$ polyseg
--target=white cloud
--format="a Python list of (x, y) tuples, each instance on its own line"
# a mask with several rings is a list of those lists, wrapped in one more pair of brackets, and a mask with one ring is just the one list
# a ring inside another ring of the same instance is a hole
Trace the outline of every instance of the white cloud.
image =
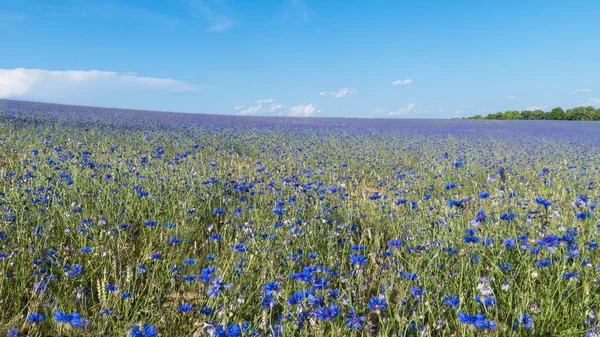
[(588, 105), (600, 105), (600, 99), (596, 98), (592, 98), (587, 101)]
[(593, 91), (590, 89), (577, 89), (575, 90), (574, 90), (568, 93), (568, 95), (573, 96), (571, 95), (575, 95), (579, 93), (587, 93)]
[(531, 107), (527, 107), (525, 110), (529, 111), (542, 110), (543, 110), (543, 107), (539, 106), (529, 106)]
[(240, 115), (254, 115), (258, 114), (263, 105), (260, 104), (258, 105), (249, 107), (246, 109), (240, 111)]
[(459, 115), (463, 114), (463, 110), (461, 109), (459, 109), (455, 111), (456, 116), (457, 115)]
[(283, 105), (275, 103), (273, 103), (269, 109), (268, 112), (275, 112), (275, 111), (283, 108)]
[(358, 90), (357, 89), (347, 88), (341, 88), (337, 90), (339, 91), (333, 92), (320, 92), (321, 97), (322, 96), (331, 96), (337, 98), (341, 98), (350, 96), (356, 94)]
[(308, 117), (312, 116), (316, 113), (320, 112), (319, 108), (318, 110), (311, 102), (311, 104), (305, 105), (297, 105), (292, 107), (288, 113), (288, 116), (301, 117)]
[(264, 113), (272, 113), (283, 108), (283, 105), (277, 103), (275, 99), (270, 98), (268, 99), (262, 99), (256, 101), (256, 105), (247, 107), (246, 109), (244, 105), (240, 105), (233, 107), (237, 112), (238, 110), (240, 115), (258, 115)]
[(518, 96), (506, 96), (505, 99), (509, 100), (513, 100), (518, 99)]
[(397, 86), (404, 86), (412, 84), (414, 82), (410, 79), (407, 79), (403, 80), (398, 80), (391, 83), (390, 84), (390, 85)]
[(158, 78), (138, 76), (132, 73), (121, 73), (106, 71), (91, 70), (87, 71), (72, 70), (60, 71), (54, 71), (39, 69), (30, 69), (19, 68), (15, 69), (0, 69), (0, 98), (17, 97), (24, 96), (33, 91), (43, 91), (46, 89), (66, 89), (70, 87), (75, 87), (84, 83), (108, 83), (112, 86), (116, 87), (121, 86), (131, 86), (149, 89), (155, 89), (164, 90), (172, 92), (195, 92), (201, 89), (199, 86), (181, 81), (165, 78)]
[(404, 115), (409, 113), (414, 109), (415, 105), (415, 104), (411, 102), (406, 108), (402, 108), (394, 111), (388, 111), (387, 114), (389, 116), (399, 116)]

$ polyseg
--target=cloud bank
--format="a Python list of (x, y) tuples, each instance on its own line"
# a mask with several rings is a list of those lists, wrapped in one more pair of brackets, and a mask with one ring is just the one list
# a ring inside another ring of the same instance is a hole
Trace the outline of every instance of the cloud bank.
[(578, 89), (574, 90), (568, 93), (568, 95), (572, 96), (577, 94), (580, 93), (588, 93), (592, 91), (591, 89)]
[(293, 106), (287, 114), (288, 116), (297, 117), (310, 117), (317, 113), (321, 111), (318, 109), (311, 103), (311, 104), (304, 105), (304, 104)]
[(172, 92), (195, 92), (201, 89), (199, 86), (181, 81), (167, 78), (159, 78), (139, 76), (132, 73), (120, 73), (107, 71), (89, 70), (85, 71), (77, 70), (51, 71), (52, 70), (17, 68), (15, 69), (0, 69), (0, 98), (11, 98), (24, 96), (34, 91), (42, 91), (46, 89), (56, 90), (73, 88), (83, 84), (95, 84), (100, 85), (105, 84), (109, 84), (113, 87), (131, 87), (145, 89), (162, 90)]
[(322, 96), (329, 96), (337, 98), (349, 97), (357, 93), (358, 89), (348, 88), (341, 88), (337, 90), (339, 91), (331, 92), (320, 92), (321, 97)]
[(414, 109), (415, 105), (415, 104), (411, 102), (407, 107), (392, 111), (387, 111), (387, 115), (390, 116), (400, 116), (405, 115), (409, 113)]
[(410, 79), (407, 79), (403, 80), (398, 80), (391, 83), (390, 84), (390, 85), (395, 86), (404, 86), (412, 84), (414, 82)]

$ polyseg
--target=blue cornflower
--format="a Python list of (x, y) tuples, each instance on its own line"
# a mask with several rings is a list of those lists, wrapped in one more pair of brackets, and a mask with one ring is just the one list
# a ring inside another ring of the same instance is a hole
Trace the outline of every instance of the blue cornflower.
[(496, 299), (492, 296), (483, 296), (477, 295), (475, 298), (476, 301), (480, 303), (485, 305), (486, 307), (490, 306), (494, 306), (496, 303)]
[(526, 329), (530, 329), (532, 327), (533, 321), (532, 317), (528, 314), (527, 313), (523, 313), (519, 315), (513, 325), (513, 329), (515, 329), (519, 327), (520, 326)]
[(364, 250), (364, 244), (360, 244), (362, 245), (351, 245), (351, 250), (354, 251), (359, 251)]
[(354, 308), (350, 308), (350, 313), (349, 311), (346, 315), (347, 320), (346, 327), (347, 327), (351, 329), (356, 329), (360, 330), (363, 326), (363, 322), (366, 320), (365, 316), (361, 316), (356, 313)]
[(133, 327), (130, 333), (130, 337), (155, 337), (157, 334), (157, 329), (153, 326), (145, 324), (142, 325), (137, 325)]
[(77, 264), (76, 264), (67, 272), (67, 276), (70, 278), (74, 278), (80, 275), (82, 271), (83, 267), (81, 265)]
[(387, 307), (387, 302), (384, 298), (378, 297), (374, 297), (369, 300), (369, 301), (367, 305), (370, 310), (375, 311), (381, 311), (386, 309)]
[(313, 284), (313, 289), (316, 290), (320, 290), (324, 289), (328, 287), (328, 279), (326, 278), (318, 278)]
[(152, 220), (144, 222), (144, 225), (148, 227), (152, 227), (157, 225), (158, 223), (159, 222), (155, 220)]
[(448, 199), (447, 204), (451, 207), (461, 207), (463, 206), (465, 202), (469, 201), (473, 198), (469, 197), (466, 197), (468, 198), (464, 198), (458, 201), (456, 200)]
[(479, 198), (484, 199), (488, 198), (490, 195), (490, 193), (488, 192), (482, 192), (478, 194)]
[(551, 258), (547, 258), (541, 261), (536, 262), (536, 267), (538, 268), (542, 268), (547, 266), (551, 264), (552, 263), (552, 259)]
[(275, 215), (285, 215), (286, 212), (284, 208), (280, 207), (276, 207), (272, 209), (272, 214)]
[(214, 312), (214, 311), (211, 307), (207, 306), (204, 306), (198, 311), (202, 314), (206, 316), (209, 316), (213, 314)]
[(306, 298), (308, 298), (308, 302), (310, 306), (314, 306), (313, 307), (322, 305), (324, 301), (324, 297), (322, 296), (315, 296), (311, 294)]
[(475, 226), (476, 226), (487, 221), (488, 216), (487, 215), (483, 209), (480, 209), (476, 215), (474, 220), (471, 221), (471, 223)]
[(457, 184), (453, 182), (449, 182), (451, 183), (447, 183), (445, 186), (445, 189), (448, 190), (452, 189), (457, 187)]
[(500, 269), (504, 272), (511, 271), (513, 268), (513, 264), (509, 262), (506, 262), (499, 265)]
[(507, 249), (511, 249), (515, 247), (516, 245), (516, 241), (511, 238), (507, 238), (503, 240), (503, 244)]
[(578, 276), (579, 274), (579, 272), (573, 272), (571, 273), (567, 273), (563, 274), (563, 279), (570, 279)]
[(417, 279), (418, 275), (419, 274), (414, 273), (402, 272), (400, 272), (400, 275), (409, 280), (413, 280)]
[(182, 313), (186, 313), (192, 310), (193, 308), (193, 304), (187, 303), (186, 303), (179, 305), (177, 308), (178, 312)]
[(509, 222), (515, 219), (517, 215), (514, 213), (505, 213), (500, 216), (500, 219), (504, 221)]
[(222, 326), (224, 325), (219, 325), (215, 331), (215, 335), (218, 337), (236, 337), (240, 336), (241, 332), (241, 328), (237, 325), (229, 323), (228, 323), (226, 327)]
[(92, 252), (93, 248), (91, 247), (82, 247), (81, 249), (80, 247), (80, 252), (83, 253), (88, 253)]
[(402, 241), (398, 239), (395, 239), (388, 241), (387, 245), (391, 248), (401, 248), (402, 246)]
[(581, 212), (576, 214), (576, 218), (579, 220), (584, 220), (588, 218), (591, 218), (592, 216), (591, 212), (588, 211), (587, 213), (584, 211)]
[(306, 271), (302, 271), (302, 272), (291, 273), (290, 276), (291, 279), (296, 280), (297, 280), (309, 283), (312, 282), (313, 278), (314, 278), (312, 274), (310, 272)]
[(443, 300), (448, 306), (458, 308), (460, 302), (459, 298), (453, 295), (448, 295), (450, 296), (445, 296), (444, 295)]
[(185, 275), (183, 278), (183, 280), (189, 282), (194, 281), (199, 277), (196, 275)]
[(543, 207), (547, 208), (552, 205), (552, 202), (548, 200), (544, 199), (540, 197), (539, 197), (535, 199), (535, 202), (540, 205), (545, 206)]
[(219, 233), (215, 234), (214, 234), (209, 237), (210, 240), (215, 241), (221, 241), (222, 239), (222, 238), (221, 234), (217, 234)]
[(421, 296), (425, 296), (427, 293), (425, 289), (420, 289), (417, 287), (415, 287), (410, 289), (411, 294), (414, 296), (420, 297)]
[(311, 289), (305, 289), (307, 290), (302, 290), (298, 291), (288, 298), (287, 303), (291, 305), (294, 305), (299, 303), (303, 301), (305, 297), (309, 297), (308, 296), (313, 294), (313, 293)]
[(46, 319), (46, 315), (45, 314), (31, 313), (28, 316), (27, 320), (30, 322), (42, 322)]
[(118, 290), (118, 287), (114, 285), (107, 284), (105, 287), (105, 289), (111, 292), (114, 292)]
[(262, 299), (261, 303), (261, 307), (265, 309), (270, 309), (274, 307), (276, 303), (272, 293), (267, 293)]
[(364, 256), (358, 254), (354, 254), (350, 256), (350, 261), (351, 265), (358, 265), (362, 266), (367, 262), (367, 258)]
[(112, 309), (111, 307), (111, 309), (105, 308), (104, 308), (100, 310), (100, 313), (103, 317), (112, 316), (114, 313)]
[(268, 283), (263, 286), (263, 291), (264, 289), (265, 293), (269, 294), (280, 290), (280, 286), (276, 283), (275, 282), (271, 282), (269, 283)]
[(211, 281), (214, 273), (216, 272), (216, 268), (214, 267), (207, 267), (202, 269), (200, 274), (199, 277), (202, 282), (207, 283)]
[(125, 299), (130, 297), (132, 296), (132, 292), (123, 292), (121, 295), (121, 299)]
[(554, 235), (548, 235), (544, 237), (544, 238), (536, 240), (536, 243), (541, 246), (546, 247), (555, 247), (559, 245), (560, 243), (560, 238)]
[[(44, 291), (47, 289), (48, 283), (47, 281), (41, 280), (37, 282), (34, 285), (33, 289), (35, 293), (39, 293)], [(0, 255), (0, 259), (2, 258)]]
[(466, 236), (462, 238), (465, 243), (478, 243), (480, 242), (480, 238), (478, 237), (470, 236)]
[(314, 315), (317, 319), (329, 321), (336, 317), (339, 314), (340, 310), (338, 306), (333, 303), (332, 303), (327, 307), (320, 307), (315, 310)]
[(12, 328), (7, 332), (6, 337), (18, 337), (19, 330), (15, 327)]
[(475, 315), (469, 315), (460, 310), (458, 318), (461, 323), (473, 325), (479, 329), (483, 329), (494, 330), (496, 327), (496, 323), (492, 320), (486, 319), (485, 315), (480, 313), (476, 313)]
[(221, 278), (215, 278), (212, 282), (212, 284), (207, 292), (207, 295), (212, 298), (217, 297), (218, 297), (220, 293), (223, 289), (227, 289), (228, 287), (222, 280)]
[(56, 310), (54, 314), (54, 317), (57, 322), (62, 323), (67, 323), (76, 328), (88, 326), (90, 324), (89, 320), (85, 319), (83, 319), (79, 313), (75, 312), (73, 312), (69, 314), (64, 313), (58, 310)]
[(185, 259), (184, 262), (185, 265), (191, 265), (195, 264), (197, 260), (194, 258), (187, 258), (189, 259)]

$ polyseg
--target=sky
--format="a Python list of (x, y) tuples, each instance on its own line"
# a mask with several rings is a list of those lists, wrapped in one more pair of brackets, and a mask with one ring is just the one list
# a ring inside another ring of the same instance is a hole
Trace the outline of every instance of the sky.
[(508, 110), (567, 108), (582, 105), (600, 106), (600, 25), (598, 21), (600, 1), (510, 0), (497, 1), (475, 0), (471, 1), (295, 0), (132, 0), (128, 1), (54, 0), (0, 0), (0, 98), (125, 108), (219, 114), (314, 117), (413, 118), (455, 118)]

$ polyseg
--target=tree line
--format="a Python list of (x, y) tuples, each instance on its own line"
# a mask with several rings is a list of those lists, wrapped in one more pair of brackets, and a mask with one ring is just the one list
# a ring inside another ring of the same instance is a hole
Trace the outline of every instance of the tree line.
[(523, 111), (511, 110), (504, 112), (491, 113), (486, 116), (483, 116), (479, 114), (466, 119), (477, 119), (500, 120), (596, 120), (596, 121), (600, 120), (600, 108), (596, 109), (592, 106), (580, 106), (564, 111), (562, 108), (558, 107), (546, 112), (540, 109), (534, 110), (525, 110)]

